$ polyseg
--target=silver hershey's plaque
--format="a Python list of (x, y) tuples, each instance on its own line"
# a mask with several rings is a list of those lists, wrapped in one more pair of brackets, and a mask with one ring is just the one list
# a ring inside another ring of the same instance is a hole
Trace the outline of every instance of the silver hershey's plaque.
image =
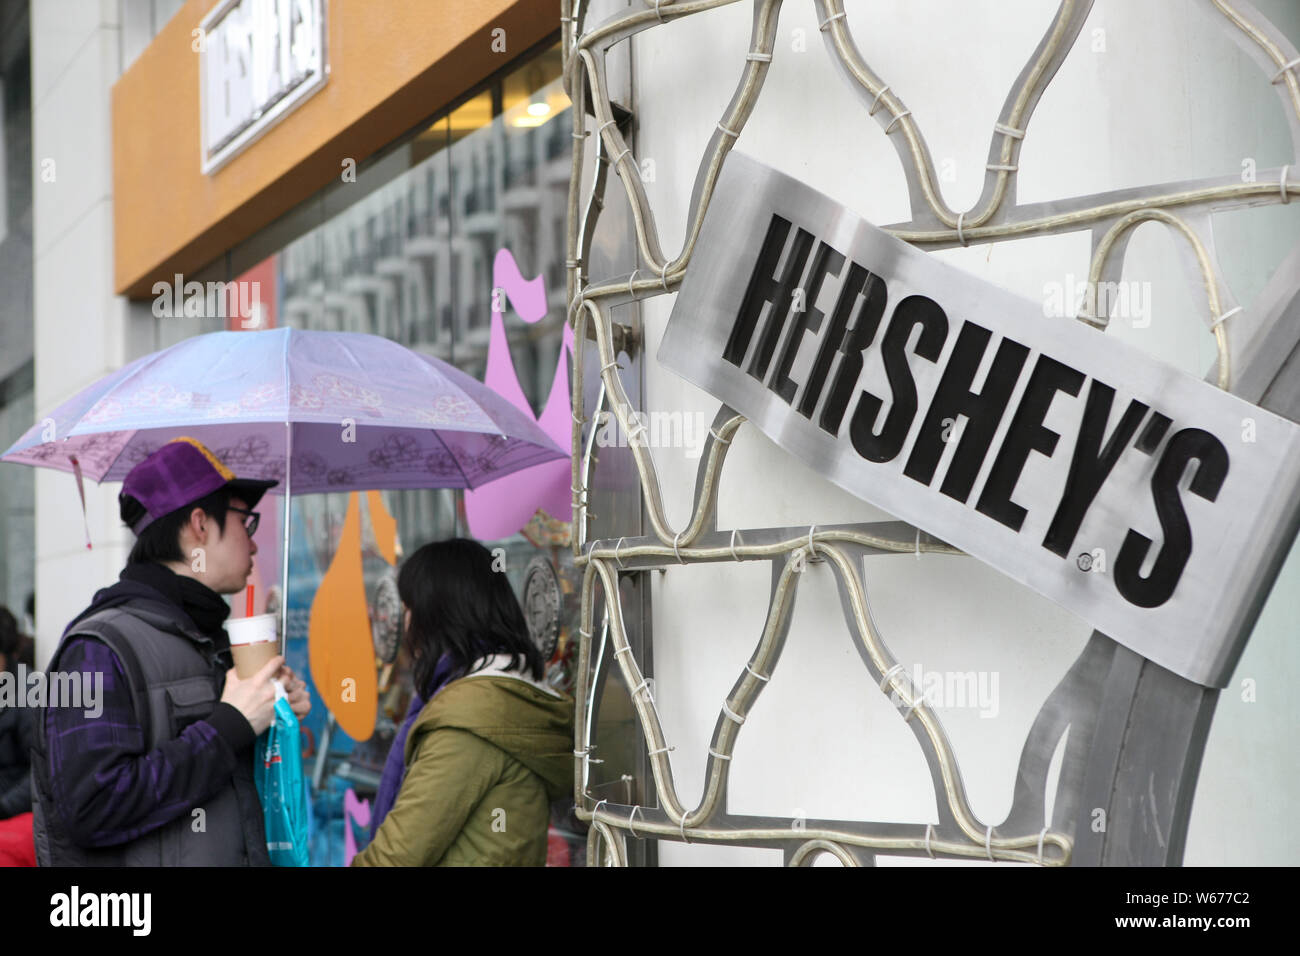
[(728, 157), (658, 354), (660, 362), (740, 412), (776, 443), (846, 490), (968, 552), (1063, 606), (1131, 649), (1188, 679), (1209, 686), (1225, 686), (1273, 578), (1277, 550), (1293, 541), (1300, 516), (1300, 426), (1188, 375), (1075, 319), (1045, 317), (1040, 306), (960, 271), (894, 238), (804, 184), (734, 151)]

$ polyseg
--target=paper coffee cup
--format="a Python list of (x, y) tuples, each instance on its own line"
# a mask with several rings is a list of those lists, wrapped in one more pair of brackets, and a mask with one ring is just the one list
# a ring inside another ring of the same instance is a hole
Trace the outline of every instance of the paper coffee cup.
[(272, 614), (260, 614), (241, 618), (228, 619), (225, 626), (230, 639), (232, 655), (237, 675), (241, 679), (246, 679), (254, 675), (271, 659), (279, 654), (279, 643), (276, 631), (276, 616)]

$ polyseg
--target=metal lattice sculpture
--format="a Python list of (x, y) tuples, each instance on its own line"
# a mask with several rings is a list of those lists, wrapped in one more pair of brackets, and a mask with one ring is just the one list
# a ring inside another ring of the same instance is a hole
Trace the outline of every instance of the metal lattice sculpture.
[[(1010, 814), (996, 827), (978, 819), (967, 801), (955, 755), (938, 717), (895, 659), (872, 619), (860, 559), (868, 553), (962, 553), (901, 522), (833, 527), (717, 531), (715, 519), (718, 486), (729, 444), (745, 420), (723, 405), (703, 450), (689, 522), (675, 529), (666, 517), (653, 458), (617, 370), (622, 328), (611, 321), (611, 308), (673, 291), (686, 275), (721, 168), (755, 106), (774, 53), (780, 0), (755, 0), (752, 35), (737, 88), (707, 146), (695, 179), (683, 248), (671, 257), (663, 251), (637, 165), (608, 96), (606, 52), (640, 32), (737, 0), (656, 0), (588, 25), (586, 0), (562, 0), (566, 86), (574, 103), (567, 256), (569, 316), (579, 342), (595, 337), (601, 385), (595, 415), (606, 405), (628, 437), (652, 535), (588, 542), (586, 512), (594, 426), (586, 437), (581, 349), (573, 378), (574, 561), (583, 568), (575, 784), (579, 818), (592, 822), (589, 859), (625, 863), (625, 836), (782, 848), (789, 864), (806, 864), (823, 852), (847, 864), (871, 863), (876, 853), (1015, 861), (1054, 865), (1127, 862), (1178, 862), (1200, 758), (1217, 693), (1163, 671), (1097, 632), (1044, 705), (1026, 739)], [(886, 228), (903, 241), (930, 249), (1089, 230), (1094, 238), (1089, 290), (1118, 278), (1127, 237), (1140, 222), (1160, 221), (1186, 239), (1205, 283), (1209, 330), (1217, 344), (1216, 383), (1264, 406), (1280, 368), (1263, 360), (1233, 368), (1234, 342), (1245, 342), (1248, 319), (1289, 354), (1298, 335), (1275, 320), (1300, 300), (1295, 294), (1265, 296), (1270, 315), (1244, 316), (1221, 280), (1213, 251), (1210, 210), (1289, 201), (1300, 185), (1291, 167), (1262, 172), (1251, 183), (1234, 176), (1125, 190), (1034, 205), (1018, 205), (1014, 198), (1020, 154), (1036, 104), (1075, 42), (1093, 5), (1091, 0), (1065, 0), (1009, 94), (991, 136), (983, 193), (973, 210), (955, 213), (942, 201), (925, 139), (902, 98), (868, 66), (849, 30), (843, 0), (814, 0), (826, 51), (899, 154), (907, 179), (913, 220)], [(800, 572), (808, 561), (823, 562), (834, 572), (850, 633), (875, 684), (895, 700), (924, 753), (939, 800), (939, 824), (856, 823), (735, 816), (725, 812), (729, 766), (744, 720), (779, 662)], [(687, 808), (675, 789), (664, 735), (648, 682), (631, 649), (619, 599), (618, 572), (719, 561), (770, 561), (772, 568), (771, 602), (761, 636), (722, 705), (708, 752), (703, 799)], [(589, 717), (602, 657), (611, 657), (629, 693), (645, 740), (658, 806), (647, 808), (594, 799), (586, 786), (593, 747)], [(1242, 44), (1283, 99), (1295, 149), (1300, 155), (1300, 60), (1293, 45), (1246, 0), (1195, 0)], [(1165, 814), (1159, 845), (1139, 846), (1140, 819), (1092, 839), (1081, 810), (1125, 787), (1123, 766), (1155, 753), (1150, 737), (1158, 734), (1172, 754), (1160, 768), (1161, 792), (1142, 813)], [(610, 168), (621, 179), (633, 223), (640, 267), (628, 277), (594, 279), (585, 273)], [(1049, 761), (1063, 737), (1067, 742), (1050, 826), (1041, 828)], [(1109, 319), (1091, 293), (1078, 319), (1104, 329)], [(1300, 398), (1286, 394), (1272, 397), (1272, 410), (1293, 419), (1300, 415)], [(581, 190), (588, 149), (595, 151), (593, 181), (583, 210)], [(597, 586), (604, 606), (603, 625), (596, 627)], [(1134, 735), (1133, 721), (1152, 730), (1146, 739)]]

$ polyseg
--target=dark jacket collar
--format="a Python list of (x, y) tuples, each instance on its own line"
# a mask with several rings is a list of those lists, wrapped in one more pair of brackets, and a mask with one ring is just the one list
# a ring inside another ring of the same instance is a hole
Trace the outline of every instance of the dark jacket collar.
[(222, 626), (230, 612), (229, 606), (219, 594), (196, 580), (176, 573), (164, 565), (153, 562), (126, 564), (117, 583), (96, 592), (89, 606), (68, 625), (65, 635), (81, 620), (99, 611), (130, 604), (132, 612), (148, 620), (154, 627), (184, 636), (198, 644), (211, 644), (217, 652), (228, 650), (229, 640)]

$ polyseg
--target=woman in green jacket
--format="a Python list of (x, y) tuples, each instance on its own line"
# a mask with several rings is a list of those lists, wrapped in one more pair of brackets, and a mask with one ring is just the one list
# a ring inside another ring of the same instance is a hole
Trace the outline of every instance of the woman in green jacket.
[[(492, 555), (481, 544), (464, 538), (423, 545), (404, 562), (396, 584), (406, 612), (404, 636), (413, 658), (416, 699), (394, 743), (375, 804), (376, 826), (372, 842), (351, 861), (354, 866), (542, 865), (546, 862), (550, 803), (571, 793), (573, 774), (573, 699), (542, 684), (543, 663), (506, 575), (493, 569)], [(400, 780), (395, 802), (387, 804)]]

